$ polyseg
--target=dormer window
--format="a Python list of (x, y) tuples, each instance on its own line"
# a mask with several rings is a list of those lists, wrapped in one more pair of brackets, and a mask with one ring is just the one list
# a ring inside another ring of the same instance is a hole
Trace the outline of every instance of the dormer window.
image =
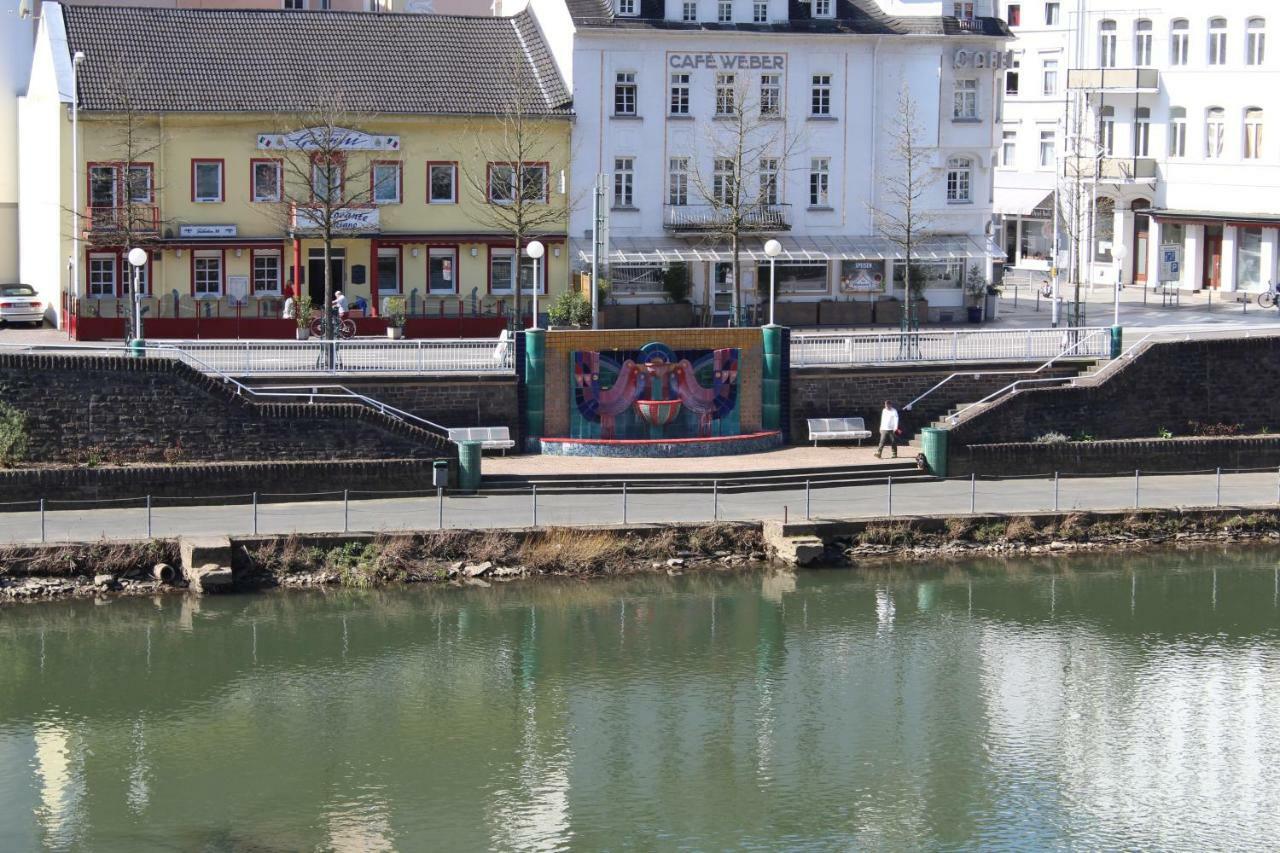
[(958, 2), (953, 2), (953, 16), (961, 22), (972, 23), (974, 19), (974, 2)]
[(638, 15), (638, 0), (618, 0), (618, 14), (621, 16), (634, 16)]
[(833, 18), (833, 0), (813, 0), (812, 9), (812, 13), (815, 18)]

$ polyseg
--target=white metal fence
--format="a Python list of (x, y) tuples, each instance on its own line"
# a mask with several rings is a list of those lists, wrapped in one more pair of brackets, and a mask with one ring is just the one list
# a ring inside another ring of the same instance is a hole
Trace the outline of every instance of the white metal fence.
[(513, 345), (494, 339), (393, 341), (389, 340), (315, 341), (184, 341), (164, 345), (155, 351), (161, 354), (168, 349), (180, 350), (194, 357), (193, 364), (201, 364), (231, 375), (314, 373), (408, 372), (413, 373), (509, 373), (514, 370)]
[(940, 331), (825, 334), (821, 333), (793, 333), (791, 339), (791, 365), (795, 367), (906, 362), (1030, 361), (1051, 359), (1069, 349), (1074, 357), (1107, 357), (1110, 352), (1110, 329), (1101, 327), (1006, 330)]

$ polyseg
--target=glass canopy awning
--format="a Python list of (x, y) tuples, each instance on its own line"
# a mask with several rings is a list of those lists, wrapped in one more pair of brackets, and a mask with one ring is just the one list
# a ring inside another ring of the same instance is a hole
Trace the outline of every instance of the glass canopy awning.
[[(900, 246), (883, 237), (815, 237), (778, 237), (782, 250), (776, 260), (780, 263), (820, 263), (835, 260), (905, 260), (905, 253)], [(732, 250), (727, 244), (690, 242), (668, 237), (651, 238), (616, 236), (612, 239), (607, 260), (609, 264), (657, 264), (732, 261)], [(999, 261), (1006, 256), (995, 243), (987, 238), (964, 235), (932, 235), (924, 238), (913, 248), (914, 259), (921, 261), (944, 261), (988, 257)], [(764, 241), (754, 237), (741, 243), (739, 255), (742, 262), (764, 263), (770, 260), (764, 251)], [(583, 263), (590, 263), (590, 250), (578, 244), (578, 256)]]

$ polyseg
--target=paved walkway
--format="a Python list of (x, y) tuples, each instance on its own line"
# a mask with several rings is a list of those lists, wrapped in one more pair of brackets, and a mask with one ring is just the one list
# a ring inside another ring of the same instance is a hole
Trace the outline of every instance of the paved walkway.
[[(442, 506), (434, 496), (390, 497), (351, 501), (346, 507), (341, 500), (301, 503), (263, 503), (255, 508), (246, 499), (237, 505), (197, 506), (188, 501), (158, 500), (149, 514), (142, 500), (111, 502), (91, 508), (52, 504), (42, 517), (38, 511), (0, 513), (0, 542), (73, 541), (146, 538), (149, 529), (156, 536), (307, 532), (369, 531), (450, 528), (516, 527), (534, 525), (568, 525), (725, 520), (799, 519), (806, 517), (806, 495), (803, 487), (777, 491), (714, 493), (710, 488), (657, 493), (631, 486), (625, 495), (616, 487), (565, 494), (535, 494), (526, 489), (445, 499)], [(1223, 475), (1220, 482), (1213, 474), (1067, 478), (1036, 477), (1002, 480), (954, 480), (814, 488), (808, 496), (808, 515), (815, 518), (860, 518), (977, 512), (1023, 513), (1049, 510), (1151, 508), (1206, 506), (1275, 507), (1280, 504), (1280, 474), (1274, 470)]]
[[(884, 464), (894, 462), (887, 451), (884, 460), (875, 458), (875, 445), (869, 440), (862, 446), (794, 446), (761, 453), (718, 457), (641, 459), (565, 457), (544, 455), (485, 455), (483, 465), (485, 476), (533, 476), (586, 474), (619, 477), (642, 473), (647, 474), (695, 475), (712, 476), (718, 474), (733, 475), (753, 472)], [(918, 449), (901, 446), (899, 463), (913, 458)]]

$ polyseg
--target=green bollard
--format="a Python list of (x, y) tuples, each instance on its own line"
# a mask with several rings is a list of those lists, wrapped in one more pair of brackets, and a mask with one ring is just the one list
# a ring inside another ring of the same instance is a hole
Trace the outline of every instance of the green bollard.
[(926, 427), (921, 430), (921, 442), (922, 450), (928, 464), (930, 473), (939, 477), (947, 477), (948, 430), (934, 427)]
[(1121, 326), (1117, 325), (1110, 327), (1111, 337), (1111, 343), (1110, 356), (1113, 360), (1121, 355), (1123, 344), (1123, 331)]
[(525, 349), (525, 382), (526, 390), (525, 441), (535, 448), (538, 440), (543, 436), (545, 427), (545, 360), (546, 332), (540, 329), (529, 329), (524, 331)]
[(137, 358), (145, 358), (145, 349), (146, 343), (144, 339), (136, 338), (129, 341), (128, 345), (130, 357)]
[(763, 358), (762, 383), (762, 429), (769, 431), (780, 429), (782, 347), (783, 327), (775, 325), (767, 325), (762, 328)]

